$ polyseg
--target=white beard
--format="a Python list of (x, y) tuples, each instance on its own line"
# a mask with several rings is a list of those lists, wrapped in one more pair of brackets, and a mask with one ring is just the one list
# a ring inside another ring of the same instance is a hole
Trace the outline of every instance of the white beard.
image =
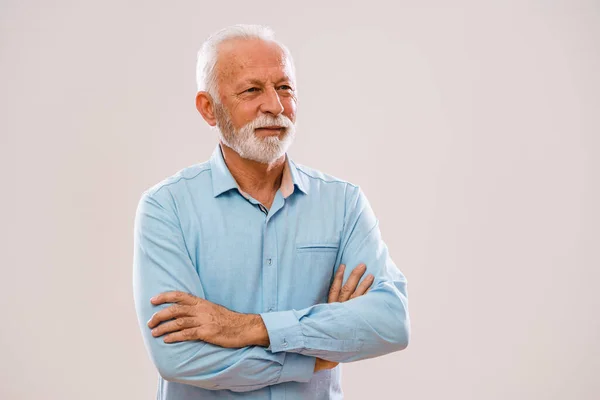
[[(273, 116), (269, 114), (262, 114), (238, 130), (234, 128), (227, 110), (220, 104), (215, 104), (214, 107), (220, 139), (226, 145), (234, 150), (243, 158), (266, 164), (273, 162), (285, 154), (295, 138), (295, 124), (288, 118), (281, 114), (277, 116)], [(286, 127), (282, 137), (272, 136), (261, 138), (255, 134), (255, 129), (269, 126), (279, 126)]]

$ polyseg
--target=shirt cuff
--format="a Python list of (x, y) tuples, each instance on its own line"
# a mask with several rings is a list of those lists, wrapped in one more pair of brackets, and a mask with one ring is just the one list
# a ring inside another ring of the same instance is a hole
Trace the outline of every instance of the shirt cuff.
[(274, 353), (282, 351), (290, 351), (304, 348), (304, 338), (302, 334), (300, 323), (292, 310), (287, 310), (260, 314), (267, 330), (270, 342), (270, 346), (266, 349)]
[(312, 378), (314, 371), (316, 361), (316, 357), (306, 356), (295, 353), (285, 353), (285, 357), (283, 366), (278, 383), (293, 381), (298, 382), (309, 382)]

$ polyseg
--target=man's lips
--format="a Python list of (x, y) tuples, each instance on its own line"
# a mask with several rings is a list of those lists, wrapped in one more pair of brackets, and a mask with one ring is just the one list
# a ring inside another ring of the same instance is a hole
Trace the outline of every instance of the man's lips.
[(285, 127), (277, 126), (267, 126), (269, 127), (264, 127), (256, 128), (255, 130), (259, 132), (267, 133), (278, 134), (285, 130), (286, 129)]

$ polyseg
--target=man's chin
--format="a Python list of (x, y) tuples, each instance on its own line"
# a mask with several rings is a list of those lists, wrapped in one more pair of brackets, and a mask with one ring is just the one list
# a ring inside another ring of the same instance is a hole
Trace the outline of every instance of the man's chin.
[(276, 136), (260, 137), (256, 134), (252, 134), (252, 138), (249, 138), (244, 141), (239, 141), (239, 138), (231, 138), (231, 141), (227, 140), (223, 134), (220, 139), (229, 147), (237, 153), (242, 158), (260, 163), (267, 164), (274, 162), (286, 153), (291, 144), (289, 134), (293, 133), (286, 131), (281, 137)]
[(259, 151), (255, 149), (252, 151), (248, 151), (241, 155), (242, 157), (247, 159), (265, 164), (269, 164), (277, 160), (281, 157), (285, 155), (285, 150), (279, 147), (276, 149), (269, 149), (267, 150), (263, 149)]

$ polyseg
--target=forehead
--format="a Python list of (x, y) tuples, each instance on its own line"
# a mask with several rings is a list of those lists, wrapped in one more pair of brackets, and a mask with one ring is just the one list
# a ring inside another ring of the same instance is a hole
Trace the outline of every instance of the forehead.
[(247, 79), (280, 79), (286, 76), (291, 79), (292, 75), (290, 62), (282, 48), (278, 44), (257, 39), (234, 39), (223, 42), (219, 45), (217, 62), (217, 72), (219, 83), (234, 83), (237, 81)]

